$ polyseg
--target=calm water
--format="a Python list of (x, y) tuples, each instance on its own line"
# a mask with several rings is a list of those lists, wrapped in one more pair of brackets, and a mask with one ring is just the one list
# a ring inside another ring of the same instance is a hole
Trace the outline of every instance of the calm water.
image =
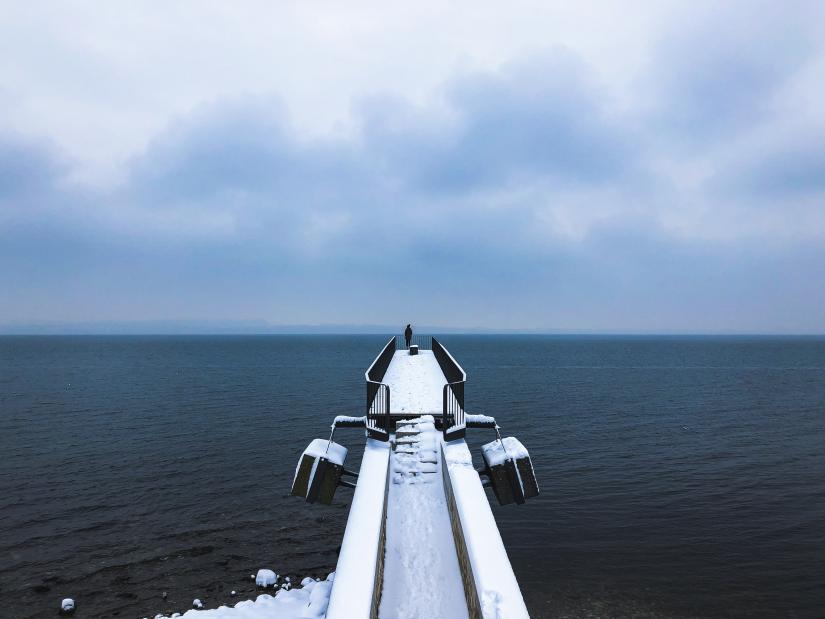
[[(444, 336), (443, 341), (468, 371), (467, 410), (493, 415), (531, 450), (543, 495), (523, 506), (494, 509), (532, 616), (728, 617), (732, 616), (825, 617), (825, 339)], [(311, 438), (324, 435), (333, 414), (361, 414), (364, 371), (386, 338), (369, 336), (266, 336), (258, 337), (0, 337), (0, 617), (52, 617), (60, 599), (69, 594), (79, 601), (78, 617), (114, 616), (142, 617), (163, 611), (185, 610), (196, 596), (210, 605), (253, 595), (249, 574), (264, 565), (291, 575), (324, 575), (334, 567), (352, 491), (341, 489), (333, 507), (309, 506), (287, 494), (298, 455)], [(351, 430), (345, 435), (354, 465), (363, 439)], [(492, 438), (478, 429), (469, 438), (474, 447)]]

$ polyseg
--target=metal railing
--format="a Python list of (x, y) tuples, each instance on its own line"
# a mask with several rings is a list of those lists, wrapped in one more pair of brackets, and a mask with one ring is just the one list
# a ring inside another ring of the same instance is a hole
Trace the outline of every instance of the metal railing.
[(464, 406), (464, 388), (466, 381), (466, 373), (445, 348), (436, 338), (432, 336), (431, 341), (433, 353), (444, 375), (448, 382), (443, 389), (442, 416), (441, 425), (445, 440), (454, 440), (465, 437), (466, 423), (466, 418)]
[(464, 437), (466, 426), (466, 418), (464, 408), (464, 389), (465, 381), (445, 384), (443, 390), (442, 429), (444, 434), (445, 440), (453, 440)]
[(390, 413), (390, 389), (388, 385), (371, 381), (367, 381), (367, 398), (368, 406), (366, 414), (366, 426), (370, 437), (379, 439), (384, 441), (388, 440), (391, 428)]
[[(432, 345), (433, 337), (429, 335), (414, 335), (411, 337), (410, 345), (417, 345), (420, 350), (432, 350)], [(405, 338), (402, 334), (395, 336), (396, 344), (396, 350), (406, 350), (407, 348)]]
[(390, 387), (382, 382), (396, 349), (396, 338), (392, 337), (385, 346), (365, 373), (367, 391), (366, 408), (366, 423), (368, 434), (371, 438), (387, 441), (391, 430), (390, 407)]

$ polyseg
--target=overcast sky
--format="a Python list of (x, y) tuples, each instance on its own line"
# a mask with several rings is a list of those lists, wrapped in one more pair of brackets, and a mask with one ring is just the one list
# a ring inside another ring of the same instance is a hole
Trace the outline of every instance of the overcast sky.
[(264, 321), (274, 324), (414, 324), (512, 329), (662, 332), (825, 332), (825, 3), (740, 1), (734, 2), (385, 3), (165, 2), (0, 2), (0, 325), (128, 321)]

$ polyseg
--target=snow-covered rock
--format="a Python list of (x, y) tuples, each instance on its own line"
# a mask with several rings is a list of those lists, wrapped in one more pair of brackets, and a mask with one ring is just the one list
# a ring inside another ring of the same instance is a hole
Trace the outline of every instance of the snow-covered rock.
[(61, 613), (68, 614), (74, 612), (75, 608), (75, 601), (71, 598), (64, 598), (61, 603)]
[(193, 608), (200, 609), (204, 606), (200, 599), (194, 599), (192, 603)]
[(332, 583), (328, 579), (327, 581), (317, 582), (310, 592), (309, 597), (309, 604), (302, 612), (301, 617), (309, 619), (323, 619), (327, 609)]
[(258, 570), (255, 580), (256, 580), (256, 585), (260, 587), (265, 587), (274, 586), (277, 580), (278, 576), (273, 570), (263, 568)]
[[(303, 579), (308, 584), (304, 588), (280, 589), (275, 596), (263, 594), (252, 600), (239, 601), (234, 607), (222, 606), (216, 609), (202, 610), (190, 610), (182, 615), (182, 619), (319, 619), (324, 617), (329, 603), (329, 597), (335, 573), (331, 573), (325, 581), (317, 581), (310, 578)], [(156, 619), (163, 619), (165, 615), (158, 615)]]

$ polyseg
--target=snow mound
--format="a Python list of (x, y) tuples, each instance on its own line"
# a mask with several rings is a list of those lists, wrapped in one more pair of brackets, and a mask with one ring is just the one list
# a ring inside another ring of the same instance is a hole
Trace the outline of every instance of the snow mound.
[[(190, 610), (182, 615), (175, 614), (170, 616), (179, 616), (185, 619), (322, 619), (326, 613), (334, 575), (333, 571), (326, 580), (318, 582), (309, 578), (304, 579), (305, 586), (301, 588), (281, 589), (274, 595), (262, 594), (254, 600), (247, 600), (239, 602), (233, 607), (222, 606), (216, 609), (202, 610)], [(166, 618), (163, 614), (157, 618)]]
[(256, 585), (261, 587), (265, 587), (274, 586), (277, 580), (278, 576), (273, 570), (267, 569), (259, 569), (256, 576)]

